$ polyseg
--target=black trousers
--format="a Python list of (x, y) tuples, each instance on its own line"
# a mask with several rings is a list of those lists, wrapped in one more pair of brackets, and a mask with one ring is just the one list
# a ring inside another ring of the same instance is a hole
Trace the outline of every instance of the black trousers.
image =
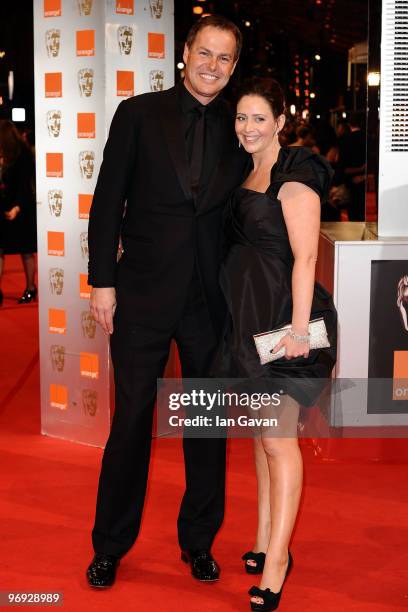
[[(95, 523), (92, 533), (92, 541), (95, 552), (123, 556), (132, 546), (138, 536), (145, 497), (150, 457), (153, 414), (158, 378), (162, 377), (169, 353), (170, 343), (173, 337), (177, 344), (181, 361), (183, 378), (206, 377), (216, 348), (217, 341), (203, 297), (199, 280), (195, 270), (190, 286), (183, 314), (173, 330), (163, 331), (125, 324), (121, 321), (119, 306), (111, 341), (111, 350), (115, 379), (115, 410), (110, 433), (103, 456), (97, 498)], [(209, 549), (224, 517), (226, 440), (221, 438), (215, 439), (196, 439), (183, 437), (183, 445), (185, 468), (186, 488), (181, 504), (178, 520), (178, 535), (180, 547), (184, 549)]]

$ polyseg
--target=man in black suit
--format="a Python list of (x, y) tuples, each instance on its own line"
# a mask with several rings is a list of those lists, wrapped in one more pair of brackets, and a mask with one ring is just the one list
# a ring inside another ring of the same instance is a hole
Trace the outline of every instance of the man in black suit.
[[(177, 342), (184, 379), (207, 376), (224, 320), (225, 307), (218, 283), (218, 274), (222, 251), (221, 219), (223, 208), (232, 190), (242, 182), (248, 163), (247, 157), (239, 148), (228, 106), (219, 95), (233, 73), (240, 53), (242, 38), (238, 28), (223, 17), (211, 16), (199, 20), (190, 30), (184, 50), (185, 80), (167, 91), (144, 94), (122, 101), (113, 118), (90, 213), (89, 234), (89, 283), (92, 287), (91, 312), (111, 338), (111, 351), (114, 368), (116, 408), (102, 463), (92, 538), (95, 556), (87, 572), (88, 583), (95, 588), (113, 585), (119, 560), (132, 546), (138, 535), (146, 488), (150, 455), (152, 422), (157, 380), (163, 374), (172, 338)], [(225, 487), (225, 439), (194, 439), (183, 437), (186, 487), (178, 519), (178, 534), (183, 560), (190, 564), (193, 576), (204, 581), (217, 580), (220, 569), (211, 554), (211, 544), (223, 520)], [(117, 264), (119, 235), (125, 251)]]

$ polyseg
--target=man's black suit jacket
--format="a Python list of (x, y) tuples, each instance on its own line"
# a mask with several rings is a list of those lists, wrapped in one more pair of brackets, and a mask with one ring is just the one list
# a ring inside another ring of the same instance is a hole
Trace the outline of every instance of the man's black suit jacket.
[[(196, 259), (209, 311), (216, 330), (220, 331), (225, 313), (223, 297), (220, 291), (218, 277), (222, 251), (222, 214), (224, 206), (233, 189), (243, 181), (248, 167), (248, 156), (239, 148), (233, 125), (233, 119), (226, 103), (222, 100), (220, 105), (222, 138), (214, 173), (208, 185), (204, 185), (197, 197), (192, 195), (181, 112), (177, 91), (179, 85), (168, 90), (140, 95), (121, 102), (113, 118), (95, 191), (89, 220), (89, 284), (95, 287), (116, 287), (118, 310), (117, 315), (128, 322), (163, 329), (173, 326), (182, 312)], [(117, 264), (118, 237), (121, 236), (124, 253)]]

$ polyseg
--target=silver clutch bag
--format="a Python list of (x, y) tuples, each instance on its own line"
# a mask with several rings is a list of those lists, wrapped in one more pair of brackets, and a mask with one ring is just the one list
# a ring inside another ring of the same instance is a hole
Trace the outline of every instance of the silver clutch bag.
[[(261, 365), (274, 361), (283, 357), (285, 353), (284, 347), (276, 353), (271, 353), (274, 348), (290, 329), (292, 325), (288, 324), (277, 329), (257, 334), (253, 336)], [(323, 318), (319, 318), (310, 321), (308, 329), (310, 336), (310, 349), (317, 349), (331, 347), (328, 338), (326, 326)]]

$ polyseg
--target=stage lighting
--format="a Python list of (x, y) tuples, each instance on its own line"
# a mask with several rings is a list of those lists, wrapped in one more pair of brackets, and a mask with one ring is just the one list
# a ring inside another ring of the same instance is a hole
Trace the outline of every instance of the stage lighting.
[(318, 54), (315, 55), (315, 60), (318, 61), (322, 60), (321, 59), (321, 56)]
[(371, 87), (378, 87), (380, 83), (380, 73), (378, 72), (369, 72), (367, 77), (368, 85)]
[(25, 122), (26, 118), (26, 113), (25, 108), (20, 108), (14, 107), (16, 108), (12, 108), (12, 121), (15, 122)]
[(296, 113), (296, 107), (293, 103), (291, 106), (290, 104), (290, 111), (291, 115), (295, 115)]
[(184, 63), (182, 62), (178, 62), (177, 64), (177, 68), (180, 70), (182, 70), (184, 67)]
[(193, 9), (193, 13), (197, 15), (202, 15), (204, 11), (204, 9), (200, 6), (194, 6)]

